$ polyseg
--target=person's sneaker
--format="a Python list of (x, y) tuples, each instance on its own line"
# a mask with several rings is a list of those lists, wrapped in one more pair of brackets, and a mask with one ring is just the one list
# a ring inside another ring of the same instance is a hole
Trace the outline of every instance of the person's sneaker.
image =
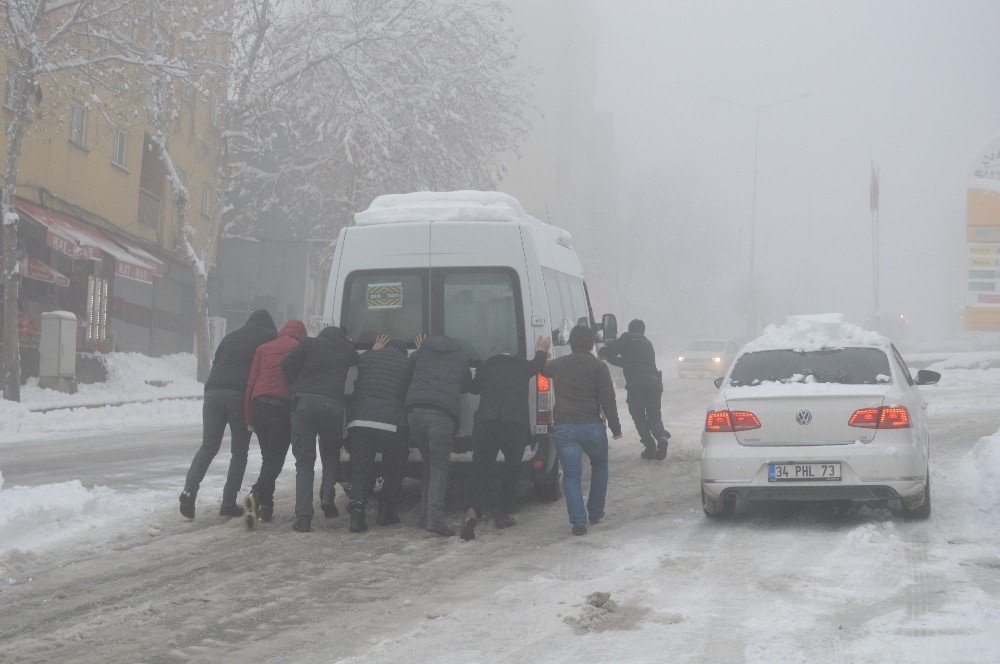
[(292, 527), (294, 531), (303, 533), (307, 533), (311, 532), (311, 520), (306, 517), (298, 517), (295, 521)]
[(655, 443), (647, 443), (643, 442), (644, 448), (640, 455), (641, 459), (648, 460), (652, 460), (655, 456), (656, 448)]
[(516, 525), (516, 520), (509, 514), (497, 514), (495, 517), (495, 522), (496, 528), (501, 529), (512, 527)]
[(244, 500), (244, 509), (245, 513), (244, 518), (244, 522), (248, 530), (252, 531), (256, 530), (258, 519), (258, 501), (256, 495), (251, 491)]
[(455, 528), (448, 524), (441, 522), (443, 523), (429, 524), (426, 528), (426, 530), (446, 537), (450, 537), (456, 534)]
[(591, 514), (588, 518), (591, 525), (597, 525), (604, 517), (606, 513), (602, 512), (597, 514)]
[(333, 502), (328, 503), (322, 503), (321, 506), (325, 518), (330, 519), (339, 517), (339, 510)]
[(273, 506), (269, 505), (260, 505), (257, 509), (257, 516), (259, 520), (266, 522), (271, 522), (273, 518)]
[(655, 460), (663, 460), (667, 457), (668, 442), (667, 438), (662, 439), (664, 440), (659, 441), (656, 448)]
[(469, 508), (464, 517), (460, 534), (461, 540), (470, 541), (475, 539), (475, 528), (478, 522), (478, 518), (474, 509)]
[(179, 497), (180, 507), (180, 512), (185, 518), (194, 520), (195, 516), (195, 496), (188, 490), (183, 490)]
[(582, 524), (576, 524), (572, 526), (572, 534), (578, 536), (585, 535), (587, 532), (587, 526)]
[(232, 505), (224, 505), (220, 507), (219, 514), (221, 516), (232, 518), (241, 517), (244, 515), (244, 509), (241, 507), (234, 504)]
[(401, 522), (400, 517), (395, 512), (393, 507), (389, 505), (380, 503), (378, 508), (378, 512), (376, 522), (379, 526), (385, 526), (397, 524)]
[(348, 511), (350, 514), (350, 518), (349, 531), (355, 533), (362, 533), (367, 531), (368, 527), (366, 521), (365, 509), (364, 505), (358, 504), (352, 504), (348, 506)]

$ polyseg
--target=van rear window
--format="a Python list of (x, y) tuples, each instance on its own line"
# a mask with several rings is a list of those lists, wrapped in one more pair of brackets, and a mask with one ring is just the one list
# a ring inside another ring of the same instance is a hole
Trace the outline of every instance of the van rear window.
[(378, 334), (388, 334), (395, 338), (410, 341), (425, 328), (425, 299), (426, 293), (425, 276), (416, 273), (381, 271), (377, 272), (351, 274), (347, 284), (347, 305), (344, 314), (344, 325), (346, 333), (355, 341), (362, 344), (371, 343)]
[(514, 274), (508, 271), (464, 271), (446, 272), (443, 278), (443, 333), (456, 340), (471, 360), (482, 360), (499, 353), (520, 354), (519, 312), (517, 308), (516, 284)]

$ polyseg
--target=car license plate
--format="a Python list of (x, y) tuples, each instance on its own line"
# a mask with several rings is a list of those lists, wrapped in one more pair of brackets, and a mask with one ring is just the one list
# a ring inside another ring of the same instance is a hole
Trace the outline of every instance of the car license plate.
[(788, 463), (774, 463), (769, 465), (769, 474), (768, 478), (770, 482), (791, 481), (841, 481), (841, 463), (806, 463), (802, 464)]

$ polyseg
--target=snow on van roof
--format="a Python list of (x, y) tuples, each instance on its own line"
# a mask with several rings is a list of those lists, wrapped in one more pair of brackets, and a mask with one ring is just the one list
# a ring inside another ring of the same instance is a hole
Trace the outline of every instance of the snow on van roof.
[(378, 196), (367, 210), (355, 214), (355, 225), (367, 226), (411, 222), (470, 221), (520, 222), (535, 227), (545, 233), (555, 242), (568, 248), (572, 248), (572, 235), (562, 228), (544, 223), (526, 213), (517, 199), (505, 193), (468, 190), (447, 192), (419, 192)]
[(752, 352), (764, 350), (789, 349), (802, 352), (806, 351), (859, 346), (867, 346), (882, 347), (890, 345), (889, 339), (876, 332), (866, 330), (857, 325), (845, 322), (843, 314), (822, 314), (816, 315), (788, 316), (784, 325), (769, 325), (762, 335), (744, 346), (743, 352)]
[(500, 192), (454, 191), (450, 192), (417, 192), (405, 194), (382, 195), (376, 198), (367, 210), (354, 215), (357, 226), (426, 221), (493, 221), (520, 222), (541, 225), (540, 221), (526, 213), (516, 198)]

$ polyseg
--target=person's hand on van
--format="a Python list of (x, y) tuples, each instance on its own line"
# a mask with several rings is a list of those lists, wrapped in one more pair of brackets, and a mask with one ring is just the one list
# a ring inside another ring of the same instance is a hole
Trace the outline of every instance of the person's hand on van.
[(539, 337), (536, 341), (536, 351), (548, 352), (551, 348), (552, 344), (551, 337)]
[(383, 334), (378, 336), (372, 346), (372, 350), (375, 351), (385, 348), (388, 344), (390, 337), (388, 334)]
[(417, 350), (419, 350), (421, 346), (424, 339), (424, 335), (422, 333), (418, 333), (414, 338), (414, 342)]

